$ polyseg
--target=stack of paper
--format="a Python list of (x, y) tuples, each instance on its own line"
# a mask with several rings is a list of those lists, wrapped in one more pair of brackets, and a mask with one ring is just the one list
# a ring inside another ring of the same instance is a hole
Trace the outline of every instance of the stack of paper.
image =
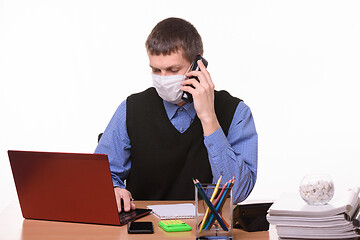
[(277, 232), (280, 239), (355, 239), (360, 237), (360, 231), (356, 225), (352, 220), (355, 219), (358, 214), (360, 207), (360, 203), (359, 194), (360, 190), (358, 187), (349, 190), (344, 193), (337, 193), (329, 203), (324, 205), (309, 205), (303, 201), (299, 193), (291, 193), (283, 194), (270, 208), (268, 212), (267, 219), (270, 224), (276, 225)]

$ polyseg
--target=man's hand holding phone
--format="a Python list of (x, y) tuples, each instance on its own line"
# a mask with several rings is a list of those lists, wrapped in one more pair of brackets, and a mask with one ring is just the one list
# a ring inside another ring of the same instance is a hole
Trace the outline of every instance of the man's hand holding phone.
[[(119, 212), (123, 211), (127, 212), (131, 210), (135, 210), (136, 208), (136, 207), (133, 201), (131, 194), (128, 190), (119, 187), (115, 187), (114, 189), (118, 211)], [(123, 207), (121, 203), (121, 202), (123, 202)]]
[[(194, 101), (194, 105), (197, 115), (200, 120), (202, 124), (205, 136), (209, 135), (216, 131), (220, 126), (217, 118), (215, 113), (214, 100), (214, 91), (215, 87), (210, 75), (202, 61), (198, 59), (197, 63), (201, 71), (191, 71), (185, 75), (189, 78), (182, 82), (183, 88), (182, 86), (180, 90), (188, 92), (193, 96)], [(195, 77), (199, 78), (199, 82), (194, 78)]]

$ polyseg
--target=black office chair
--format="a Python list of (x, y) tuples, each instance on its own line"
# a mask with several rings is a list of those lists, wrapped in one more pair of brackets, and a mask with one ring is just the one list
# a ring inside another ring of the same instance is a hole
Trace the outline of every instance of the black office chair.
[(100, 133), (98, 136), (98, 142), (99, 142), (103, 134), (104, 133)]

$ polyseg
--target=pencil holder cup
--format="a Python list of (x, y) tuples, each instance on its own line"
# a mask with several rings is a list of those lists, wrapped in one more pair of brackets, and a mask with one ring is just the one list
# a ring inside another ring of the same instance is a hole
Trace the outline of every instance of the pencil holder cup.
[[(210, 184), (208, 185), (202, 185), (203, 189), (199, 189), (196, 185), (195, 188), (195, 221), (196, 227), (195, 231), (196, 239), (233, 239), (233, 212), (232, 187), (219, 187), (217, 190), (215, 185)], [(209, 200), (211, 200), (213, 208), (209, 207)], [(215, 215), (213, 210), (217, 213)]]

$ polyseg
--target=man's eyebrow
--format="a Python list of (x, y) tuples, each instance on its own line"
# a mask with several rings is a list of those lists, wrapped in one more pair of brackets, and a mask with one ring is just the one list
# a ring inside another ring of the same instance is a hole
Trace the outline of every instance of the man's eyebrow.
[[(174, 64), (176, 65), (172, 65), (168, 66), (165, 68), (166, 70), (174, 68), (182, 68), (182, 65), (178, 64)], [(159, 69), (159, 68), (149, 65), (152, 69)]]

